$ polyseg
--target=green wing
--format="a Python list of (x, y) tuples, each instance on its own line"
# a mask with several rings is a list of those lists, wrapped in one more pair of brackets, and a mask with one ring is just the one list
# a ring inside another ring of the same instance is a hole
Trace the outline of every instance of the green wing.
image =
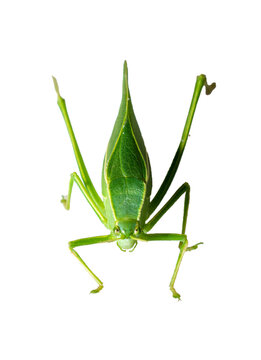
[(105, 206), (109, 224), (109, 227), (113, 227), (116, 220), (124, 218), (136, 219), (144, 222), (147, 214), (147, 210), (151, 189), (151, 171), (148, 156), (138, 124), (136, 120), (131, 101), (128, 85), (128, 75), (127, 64), (125, 61), (123, 76), (123, 88), (122, 99), (119, 112), (112, 133), (105, 156), (103, 168), (102, 184)]

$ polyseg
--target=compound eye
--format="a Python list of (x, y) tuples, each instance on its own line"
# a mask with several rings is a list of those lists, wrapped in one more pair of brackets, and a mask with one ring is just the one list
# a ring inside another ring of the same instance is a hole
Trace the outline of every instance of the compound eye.
[(134, 233), (136, 235), (140, 233), (140, 227), (138, 224), (135, 228)]
[(120, 234), (120, 230), (119, 226), (116, 226), (114, 229), (114, 233), (117, 235), (119, 235)]

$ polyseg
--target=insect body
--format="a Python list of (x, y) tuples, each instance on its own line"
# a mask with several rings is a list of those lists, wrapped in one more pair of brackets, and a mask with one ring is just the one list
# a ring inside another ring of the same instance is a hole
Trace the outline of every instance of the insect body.
[[(71, 174), (68, 193), (67, 197), (63, 197), (61, 201), (68, 211), (70, 207), (70, 201), (73, 183), (76, 182), (85, 197), (101, 221), (110, 231), (108, 235), (85, 238), (69, 242), (69, 247), (71, 251), (79, 260), (96, 281), (99, 287), (91, 293), (99, 292), (103, 287), (103, 283), (91, 270), (81, 258), (75, 248), (80, 246), (106, 242), (116, 242), (122, 251), (133, 251), (139, 241), (173, 240), (179, 242), (180, 252), (170, 284), (170, 289), (175, 298), (181, 298), (174, 288), (179, 267), (185, 252), (196, 249), (200, 243), (190, 247), (185, 232), (188, 212), (190, 188), (188, 183), (184, 183), (158, 212), (149, 220), (152, 214), (158, 206), (166, 193), (176, 173), (186, 144), (195, 110), (202, 88), (206, 86), (206, 94), (210, 94), (215, 87), (215, 83), (207, 85), (205, 74), (197, 77), (196, 83), (191, 104), (179, 146), (166, 176), (154, 198), (150, 200), (152, 185), (152, 179), (149, 159), (139, 127), (134, 114), (128, 84), (128, 69), (125, 61), (123, 75), (123, 86), (122, 99), (119, 111), (105, 155), (102, 173), (102, 189), (103, 201), (99, 196), (92, 183), (81, 155), (68, 115), (65, 101), (60, 95), (57, 80), (53, 78), (55, 87), (58, 97), (58, 103), (64, 118), (70, 136), (81, 177), (75, 173)], [(147, 234), (175, 202), (180, 198), (182, 194), (185, 194), (182, 230), (180, 234), (173, 233)]]

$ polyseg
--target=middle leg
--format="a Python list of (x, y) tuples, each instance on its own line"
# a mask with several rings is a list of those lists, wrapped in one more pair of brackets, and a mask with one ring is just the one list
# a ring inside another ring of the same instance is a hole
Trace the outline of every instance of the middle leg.
[[(174, 194), (168, 201), (158, 212), (149, 222), (145, 225), (144, 230), (146, 232), (150, 231), (154, 226), (161, 218), (174, 204), (185, 192), (184, 207), (183, 213), (182, 230), (182, 234), (185, 234), (187, 221), (189, 204), (190, 198), (190, 186), (186, 181)], [(197, 249), (198, 245), (203, 244), (202, 242), (196, 244), (191, 247), (187, 247), (186, 251), (190, 251), (196, 249)], [(179, 246), (180, 250), (182, 246), (182, 242), (180, 242)]]
[(70, 210), (70, 203), (72, 190), (74, 182), (76, 182), (78, 186), (82, 193), (89, 203), (97, 215), (104, 225), (106, 224), (107, 220), (104, 215), (102, 211), (94, 201), (88, 188), (86, 188), (79, 176), (78, 176), (76, 172), (75, 172), (71, 174), (70, 179), (69, 185), (68, 194), (67, 196), (62, 196), (62, 198), (61, 202), (64, 206), (66, 210)]
[(151, 230), (154, 226), (161, 218), (174, 204), (185, 192), (184, 206), (183, 215), (182, 230), (182, 234), (185, 234), (187, 220), (188, 212), (190, 197), (190, 186), (186, 181), (174, 194), (167, 202), (157, 213), (145, 226), (144, 230), (147, 232)]

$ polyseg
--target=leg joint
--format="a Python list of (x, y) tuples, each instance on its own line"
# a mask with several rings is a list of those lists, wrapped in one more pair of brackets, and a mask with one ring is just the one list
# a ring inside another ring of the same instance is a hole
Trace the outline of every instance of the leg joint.
[(76, 178), (77, 177), (77, 173), (76, 172), (72, 172), (74, 173), (71, 173), (70, 177), (71, 175), (71, 178)]
[(190, 186), (188, 182), (185, 182), (183, 185), (188, 192), (190, 191)]

